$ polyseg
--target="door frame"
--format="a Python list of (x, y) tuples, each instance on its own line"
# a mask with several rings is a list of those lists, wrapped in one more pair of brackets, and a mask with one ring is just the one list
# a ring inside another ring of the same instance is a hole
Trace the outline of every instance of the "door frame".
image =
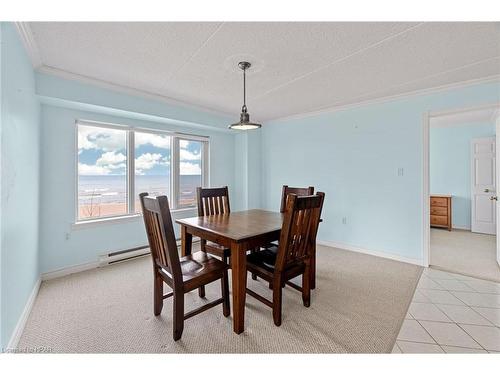
[(422, 122), (423, 124), (422, 130), (423, 142), (422, 167), (423, 176), (422, 197), (422, 252), (423, 256), (422, 265), (429, 268), (430, 262), (430, 178), (430, 123), (432, 118), (468, 112), (477, 110), (495, 108), (500, 112), (500, 101), (488, 104), (457, 108), (449, 110), (433, 111), (428, 111), (423, 114)]

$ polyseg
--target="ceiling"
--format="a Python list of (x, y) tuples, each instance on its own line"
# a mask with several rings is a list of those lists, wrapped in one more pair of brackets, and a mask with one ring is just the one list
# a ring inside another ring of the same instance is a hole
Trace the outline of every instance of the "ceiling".
[(480, 80), (500, 75), (500, 23), (421, 23), (359, 22), (355, 23), (321, 22), (310, 23), (298, 22), (160, 23), (86, 23), (45, 22), (27, 24), (41, 70), (63, 71), (223, 112), (238, 115), (242, 102), (242, 76), (237, 67), (238, 61), (249, 60), (254, 66), (247, 76), (247, 104), (253, 120), (263, 121), (353, 104), (433, 88)]

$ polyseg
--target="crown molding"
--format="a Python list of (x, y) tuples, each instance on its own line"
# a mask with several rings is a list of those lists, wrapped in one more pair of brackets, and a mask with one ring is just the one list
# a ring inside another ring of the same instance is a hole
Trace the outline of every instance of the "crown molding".
[(500, 102), (498, 106), (498, 107), (493, 113), (491, 117), (491, 121), (494, 123), (496, 123), (500, 118)]
[[(145, 98), (188, 109), (217, 115), (222, 117), (233, 118), (235, 114), (196, 104), (194, 104), (159, 94), (90, 77), (48, 66), (43, 63), (31, 29), (28, 22), (14, 22), (21, 39), (33, 66), (36, 71), (41, 73), (59, 77), (65, 79), (75, 81), (126, 94)], [(374, 99), (362, 100), (346, 105), (335, 105), (318, 110), (310, 111), (293, 115), (266, 119), (256, 119), (265, 124), (300, 119), (352, 109), (360, 107), (388, 102), (415, 96), (425, 95), (449, 90), (461, 88), (483, 83), (500, 82), (500, 74), (491, 76), (444, 85), (428, 88), (415, 90), (393, 95), (382, 96)]]
[(320, 110), (312, 111), (294, 115), (275, 118), (265, 121), (266, 125), (270, 123), (294, 120), (343, 111), (361, 107), (389, 102), (416, 96), (426, 95), (449, 90), (463, 88), (484, 83), (500, 83), (500, 74), (486, 77), (444, 85), (423, 89), (415, 90), (399, 94), (385, 96), (373, 99), (359, 101), (351, 104), (328, 107)]
[(185, 108), (230, 118), (236, 115), (200, 105), (196, 105), (180, 100), (143, 90), (138, 89), (101, 80), (63, 70), (45, 65), (42, 61), (40, 53), (28, 22), (13, 22), (16, 28), (29, 57), (35, 71), (46, 74), (55, 76), (66, 79), (88, 84), (122, 93), (146, 98)]
[(188, 109), (212, 114), (230, 119), (236, 115), (202, 106), (190, 103), (147, 91), (113, 83), (106, 81), (78, 74), (45, 65), (42, 64), (36, 71), (40, 73), (54, 76), (68, 80), (87, 84), (121, 93), (145, 98), (161, 102), (168, 104), (182, 107)]
[(24, 46), (31, 61), (33, 68), (37, 69), (43, 65), (40, 54), (33, 35), (31, 28), (27, 22), (14, 22), (16, 28)]

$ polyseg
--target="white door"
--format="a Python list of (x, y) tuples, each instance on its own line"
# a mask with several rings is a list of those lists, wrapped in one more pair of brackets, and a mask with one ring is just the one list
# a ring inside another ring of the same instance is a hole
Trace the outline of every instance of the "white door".
[(495, 137), (490, 137), (486, 138), (479, 138), (471, 140), (471, 178), (472, 182), (471, 193), (471, 206), (472, 210), (471, 217), (471, 231), (479, 233), (492, 234), (496, 234), (496, 200), (496, 167), (495, 163), (496, 145)]

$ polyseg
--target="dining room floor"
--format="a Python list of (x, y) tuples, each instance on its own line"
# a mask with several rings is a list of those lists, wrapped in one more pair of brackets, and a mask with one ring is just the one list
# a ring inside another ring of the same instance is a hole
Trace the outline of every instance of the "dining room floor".
[(454, 273), (446, 272), (432, 268), (425, 268), (419, 282), (407, 315), (393, 349), (393, 353), (500, 353), (500, 283), (478, 279)]
[[(247, 295), (245, 313), (245, 331), (239, 335), (233, 333), (231, 317), (224, 318), (221, 307), (211, 309), (186, 321), (182, 339), (176, 342), (172, 341), (172, 300), (167, 298), (161, 316), (155, 317), (153, 313), (151, 260), (149, 256), (43, 282), (17, 348), (43, 348), (47, 351), (71, 353), (312, 353), (390, 353), (396, 340), (421, 274), (422, 267), (373, 256), (322, 246), (317, 246), (317, 287), (312, 293), (312, 302), (309, 308), (303, 307), (301, 294), (289, 287), (285, 287), (283, 299), (283, 321), (280, 327), (274, 326), (271, 309)], [(269, 298), (271, 294), (267, 284), (261, 280), (255, 281), (248, 277), (249, 287)], [(194, 291), (186, 294), (186, 311), (206, 302)], [(207, 285), (206, 296), (209, 300), (220, 297), (220, 282)]]

